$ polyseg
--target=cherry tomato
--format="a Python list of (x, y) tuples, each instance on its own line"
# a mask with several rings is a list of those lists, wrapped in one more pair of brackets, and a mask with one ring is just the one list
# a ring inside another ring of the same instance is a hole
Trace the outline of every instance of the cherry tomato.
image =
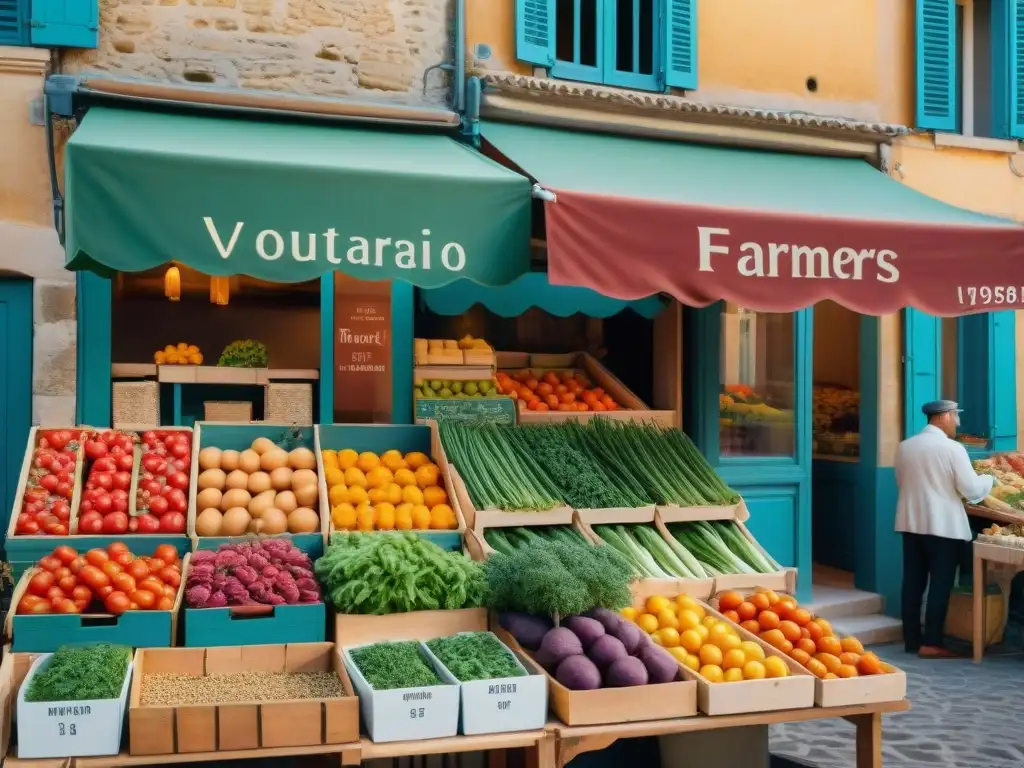
[(141, 590), (136, 590), (128, 595), (130, 601), (138, 605), (139, 609), (144, 610), (148, 610), (153, 608), (158, 600), (158, 596), (152, 592)]
[(78, 555), (77, 551), (71, 547), (66, 545), (61, 545), (56, 547), (52, 554), (57, 558), (65, 565), (69, 565)]
[(107, 612), (116, 615), (121, 615), (130, 609), (131, 602), (128, 596), (121, 592), (115, 591), (108, 594), (104, 600), (104, 606)]
[(48, 592), (55, 584), (56, 579), (53, 573), (46, 571), (41, 571), (33, 574), (28, 583), (27, 591), (35, 595), (42, 597), (47, 596)]
[(128, 594), (137, 590), (137, 581), (128, 573), (121, 572), (112, 577), (112, 583), (115, 590), (124, 592)]
[(163, 561), (167, 564), (173, 564), (179, 561), (178, 551), (173, 545), (167, 544), (160, 544), (156, 549), (154, 553), (154, 557)]
[(104, 549), (96, 548), (88, 551), (85, 556), (87, 562), (91, 565), (100, 568), (109, 560), (109, 555)]
[(73, 575), (68, 575), (58, 580), (58, 587), (65, 593), (70, 594), (76, 587), (78, 583), (77, 577)]
[(137, 559), (133, 561), (125, 568), (125, 572), (131, 575), (137, 581), (141, 581), (150, 575), (151, 570), (147, 563), (141, 559)]
[(43, 569), (50, 572), (55, 572), (62, 566), (62, 562), (57, 558), (51, 555), (49, 555), (40, 559), (39, 566)]
[(164, 583), (176, 588), (180, 585), (181, 575), (179, 571), (172, 566), (167, 566), (159, 571), (157, 575)]
[(157, 596), (164, 594), (164, 585), (162, 581), (155, 576), (148, 576), (138, 583), (138, 590), (143, 591), (148, 591)]
[(97, 591), (103, 587), (109, 586), (110, 582), (108, 575), (98, 568), (92, 565), (86, 565), (78, 574), (79, 581), (94, 591)]

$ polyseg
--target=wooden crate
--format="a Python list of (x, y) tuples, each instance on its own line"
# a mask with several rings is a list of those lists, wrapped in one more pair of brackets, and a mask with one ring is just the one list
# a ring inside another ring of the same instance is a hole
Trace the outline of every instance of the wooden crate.
[(204, 420), (211, 422), (226, 422), (230, 423), (245, 422), (252, 422), (252, 402), (242, 401), (204, 401)]

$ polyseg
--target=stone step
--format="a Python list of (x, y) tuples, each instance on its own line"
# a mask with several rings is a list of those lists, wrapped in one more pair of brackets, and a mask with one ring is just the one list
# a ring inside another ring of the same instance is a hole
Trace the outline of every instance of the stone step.
[(855, 616), (878, 614), (884, 612), (884, 598), (880, 595), (849, 587), (845, 587), (814, 584), (812, 588), (812, 602), (805, 607), (815, 615), (829, 620)]
[(836, 633), (842, 636), (853, 635), (865, 645), (870, 645), (902, 641), (902, 625), (899, 619), (879, 614), (849, 616), (832, 621), (832, 626)]

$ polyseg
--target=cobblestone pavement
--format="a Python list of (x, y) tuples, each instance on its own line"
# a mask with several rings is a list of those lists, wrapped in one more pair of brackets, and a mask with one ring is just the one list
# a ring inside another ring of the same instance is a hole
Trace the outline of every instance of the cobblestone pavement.
[[(890, 645), (874, 648), (884, 659), (906, 671), (912, 710), (883, 716), (883, 761), (886, 768), (1018, 768), (1024, 764), (1024, 741), (1020, 729), (1022, 690), (1024, 686), (1024, 657), (1020, 654), (986, 656), (981, 666), (969, 660), (923, 660), (905, 653), (901, 646)], [(854, 727), (839, 718), (774, 726), (771, 731), (771, 751), (777, 755), (799, 758), (822, 768), (848, 768), (855, 764)]]

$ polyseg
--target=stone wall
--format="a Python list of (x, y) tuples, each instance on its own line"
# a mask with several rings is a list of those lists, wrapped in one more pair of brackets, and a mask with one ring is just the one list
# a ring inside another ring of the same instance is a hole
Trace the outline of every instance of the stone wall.
[(62, 68), (68, 73), (101, 73), (120, 78), (131, 78), (178, 84), (198, 84), (319, 97), (357, 96), (410, 104), (439, 105), (445, 103), (447, 78), (437, 69), (429, 73), (424, 94), (424, 73), (431, 67), (451, 60), (450, 29), (454, 0), (99, 0), (101, 30), (98, 50), (66, 52)]

